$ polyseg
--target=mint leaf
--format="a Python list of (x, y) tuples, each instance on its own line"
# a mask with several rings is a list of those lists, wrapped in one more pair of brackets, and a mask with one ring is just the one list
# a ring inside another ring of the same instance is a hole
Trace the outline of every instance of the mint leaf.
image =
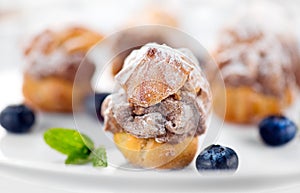
[(106, 151), (104, 147), (100, 147), (96, 149), (92, 152), (92, 154), (91, 155), (94, 168), (95, 167), (107, 167), (108, 163), (107, 165), (107, 158)]
[(67, 159), (65, 160), (65, 164), (73, 164), (78, 165), (85, 164), (91, 161), (91, 157), (88, 155), (84, 156), (76, 154), (70, 154), (72, 155), (68, 155)]
[(54, 149), (68, 156), (66, 160), (65, 159), (65, 164), (84, 164), (92, 161), (94, 167), (107, 167), (107, 158), (105, 148), (101, 147), (94, 149), (94, 144), (92, 140), (87, 136), (78, 132), (79, 131), (69, 129), (61, 128), (51, 128), (44, 133), (44, 139), (47, 144)]
[(92, 140), (87, 136), (83, 134), (80, 134), (78, 131), (74, 130), (67, 129), (61, 128), (54, 128), (47, 130), (44, 134), (44, 139), (47, 144), (54, 149), (64, 154), (69, 155), (76, 155), (79, 157), (84, 157), (84, 155), (89, 155), (91, 151), (94, 147), (94, 144)]

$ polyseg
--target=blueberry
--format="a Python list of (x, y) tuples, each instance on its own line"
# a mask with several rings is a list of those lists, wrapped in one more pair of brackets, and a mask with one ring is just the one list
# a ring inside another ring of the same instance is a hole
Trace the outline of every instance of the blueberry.
[(196, 160), (196, 167), (198, 171), (207, 170), (236, 170), (238, 167), (238, 157), (235, 151), (230, 148), (219, 145), (210, 145), (210, 146), (204, 149), (198, 156)]
[(295, 136), (297, 131), (297, 126), (292, 121), (287, 118), (283, 116), (278, 115), (276, 116), (270, 116), (262, 120), (259, 125), (259, 132), (262, 139), (265, 143), (271, 146), (279, 146), (287, 143), (292, 140)]
[(8, 106), (1, 112), (0, 117), (0, 122), (3, 128), (4, 127), (8, 132), (17, 133), (23, 133), (28, 132), (34, 123), (35, 121), (35, 115), (33, 111), (24, 105), (12, 105)]
[(110, 93), (96, 93), (93, 95), (91, 95), (86, 98), (85, 102), (85, 106), (86, 112), (93, 116), (98, 118), (101, 121), (105, 120), (104, 119), (101, 114), (101, 106), (104, 100)]

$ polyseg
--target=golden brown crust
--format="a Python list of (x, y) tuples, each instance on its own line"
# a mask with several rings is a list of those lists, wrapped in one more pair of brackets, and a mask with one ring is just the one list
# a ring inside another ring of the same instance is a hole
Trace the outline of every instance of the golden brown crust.
[[(38, 35), (32, 40), (30, 44), (24, 51), (24, 56), (28, 55), (33, 51), (37, 49), (42, 49), (42, 53), (47, 54), (51, 53), (51, 52), (59, 47), (64, 47), (67, 51), (69, 53), (80, 51), (87, 52), (89, 48), (102, 39), (104, 39), (102, 35), (98, 33), (82, 27), (70, 27), (61, 31), (57, 31), (47, 30), (44, 31)], [(43, 44), (41, 44), (41, 42), (46, 35), (48, 37), (47, 41)]]
[[(51, 77), (51, 76), (41, 79), (37, 79), (25, 73), (23, 83), (23, 94), (25, 98), (25, 103), (35, 109), (40, 110), (52, 112), (71, 112), (73, 109), (72, 105), (72, 101), (73, 83), (70, 81), (57, 77)], [(78, 96), (76, 99), (82, 99), (91, 91), (91, 87), (84, 85), (80, 89), (76, 89)], [(80, 102), (74, 102), (75, 106), (79, 108)]]
[[(230, 122), (243, 123), (250, 123), (257, 122), (266, 116), (271, 115), (277, 114), (281, 114), (283, 108), (291, 104), (293, 100), (293, 97), (291, 89), (287, 88), (284, 95), (283, 99), (279, 99), (278, 97), (270, 95), (266, 95), (255, 91), (250, 87), (244, 86), (239, 87), (229, 87), (225, 88), (226, 98), (225, 102), (226, 106), (225, 120)], [(222, 115), (222, 113), (218, 110), (224, 101), (220, 98), (215, 98), (214, 107), (217, 114)]]
[[(181, 52), (173, 49), (165, 45), (161, 45), (154, 43), (150, 43), (137, 50), (133, 51), (126, 59), (124, 63), (125, 68), (116, 76), (116, 79), (124, 89), (128, 96), (129, 102), (143, 107), (148, 107), (158, 103), (172, 94), (176, 93), (187, 81), (188, 77), (191, 76), (196, 79), (201, 80), (201, 72), (197, 71), (196, 64), (188, 59), (188, 57)], [(192, 74), (193, 70), (198, 72)], [(192, 86), (197, 87), (197, 84)]]
[(132, 164), (141, 167), (146, 168), (169, 169), (178, 169), (183, 168), (190, 164), (195, 156), (197, 151), (198, 143), (198, 137), (192, 137), (187, 138), (182, 142), (178, 144), (158, 143), (153, 139), (145, 139), (137, 138), (132, 135), (125, 133), (120, 132), (114, 134), (114, 141), (117, 146), (127, 160)]
[(113, 76), (114, 76), (122, 69), (125, 58), (128, 56), (133, 49), (131, 49), (129, 50), (124, 52), (120, 54), (115, 58), (113, 59), (112, 63), (112, 67), (111, 71)]
[(64, 45), (69, 53), (80, 51), (86, 52), (94, 45), (103, 38), (103, 36), (96, 32), (80, 27), (74, 27), (70, 29), (68, 29), (59, 34), (60, 36), (61, 41)]

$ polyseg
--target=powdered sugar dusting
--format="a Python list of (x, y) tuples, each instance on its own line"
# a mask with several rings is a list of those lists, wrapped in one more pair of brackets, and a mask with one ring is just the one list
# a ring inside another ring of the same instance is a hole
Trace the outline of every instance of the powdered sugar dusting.
[[(168, 96), (177, 92), (183, 85), (187, 79), (189, 74), (195, 67), (187, 61), (189, 60), (182, 60), (185, 56), (180, 52), (173, 49), (165, 45), (159, 45), (154, 43), (150, 43), (135, 51), (126, 58), (124, 65), (124, 69), (116, 76), (116, 80), (121, 84), (128, 94), (129, 99), (134, 103), (145, 107), (156, 104)], [(150, 101), (145, 101), (148, 97)], [(148, 87), (150, 89), (141, 89)], [(156, 84), (159, 88), (155, 88)]]
[(259, 29), (257, 25), (248, 23), (247, 25), (237, 25), (236, 28), (231, 28), (226, 30), (221, 34), (225, 34), (221, 40), (215, 58), (220, 67), (222, 75), (227, 85), (235, 86), (244, 85), (260, 85), (261, 90), (259, 91), (269, 94), (280, 96), (284, 94), (284, 90), (288, 87), (290, 87), (294, 84), (293, 65), (292, 54), (286, 46), (290, 43), (290, 39), (282, 34), (281, 35), (260, 29)]
[(64, 50), (59, 48), (49, 54), (45, 54), (40, 52), (39, 50), (35, 50), (30, 53), (27, 58), (27, 63), (29, 64), (25, 70), (26, 70), (26, 72), (38, 78), (49, 75), (58, 74), (59, 74), (64, 71), (68, 68), (73, 65), (77, 68), (82, 60), (84, 56), (84, 54), (83, 53), (71, 54), (68, 53)]
[(133, 51), (126, 59), (124, 67), (115, 78), (122, 86), (119, 91), (104, 101), (103, 112), (105, 119), (105, 129), (114, 132), (125, 131), (139, 138), (153, 138), (160, 143), (166, 142), (173, 143), (179, 143), (187, 137), (200, 135), (205, 131), (207, 118), (210, 112), (212, 98), (208, 82), (202, 72), (195, 58), (189, 50), (184, 49), (176, 50), (164, 45), (159, 45), (154, 43), (150, 43), (138, 50)]
[[(44, 30), (31, 41), (29, 46), (25, 51), (25, 58), (27, 62), (27, 66), (25, 68), (26, 73), (39, 78), (51, 75), (63, 77), (69, 79), (74, 79), (75, 74), (88, 48), (101, 39), (101, 36), (97, 33), (84, 28), (78, 27), (71, 27), (60, 31), (48, 30)], [(93, 65), (90, 65), (89, 70), (95, 69)]]

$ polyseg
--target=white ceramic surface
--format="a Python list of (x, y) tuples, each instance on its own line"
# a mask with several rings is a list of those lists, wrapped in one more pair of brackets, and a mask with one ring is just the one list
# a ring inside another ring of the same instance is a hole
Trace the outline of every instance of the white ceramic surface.
[[(50, 187), (56, 187), (65, 190), (74, 191), (85, 190), (91, 192), (99, 190), (114, 191), (125, 190), (129, 192), (142, 188), (150, 192), (155, 190), (168, 191), (166, 190), (183, 191), (187, 189), (192, 192), (197, 191), (200, 189), (213, 191), (229, 190), (233, 191), (250, 190), (258, 190), (283, 186), (287, 183), (296, 183), (300, 178), (300, 142), (298, 137), (288, 144), (284, 146), (277, 148), (268, 147), (260, 141), (257, 130), (254, 126), (245, 127), (247, 126), (225, 124), (218, 140), (218, 143), (231, 147), (238, 153), (240, 161), (239, 169), (236, 173), (232, 174), (215, 173), (202, 175), (196, 171), (194, 162), (187, 168), (183, 170), (173, 171), (139, 171), (117, 168), (112, 166), (102, 169), (95, 169), (91, 165), (77, 166), (65, 166), (64, 163), (65, 156), (53, 150), (46, 145), (43, 140), (43, 132), (50, 127), (60, 127), (75, 128), (74, 120), (72, 115), (58, 114), (38, 114), (38, 119), (36, 125), (30, 133), (20, 135), (7, 133), (3, 128), (0, 128), (0, 168), (1, 174), (7, 177), (11, 177), (28, 182)], [(8, 104), (21, 102), (22, 98), (18, 89), (7, 89), (10, 88), (20, 88), (21, 82), (21, 74), (15, 70), (5, 71), (0, 73), (0, 88), (7, 88), (5, 94), (0, 96), (0, 107), (2, 108)], [(82, 118), (87, 124), (86, 134), (93, 133), (89, 128), (97, 128), (98, 124), (95, 120), (90, 117), (83, 115)], [(108, 155), (108, 159), (118, 152), (114, 147), (107, 148)], [(107, 141), (104, 136), (103, 140), (96, 140), (96, 144), (106, 145)], [(126, 164), (126, 160), (120, 160), (120, 165)], [(217, 117), (213, 117), (213, 122)]]

